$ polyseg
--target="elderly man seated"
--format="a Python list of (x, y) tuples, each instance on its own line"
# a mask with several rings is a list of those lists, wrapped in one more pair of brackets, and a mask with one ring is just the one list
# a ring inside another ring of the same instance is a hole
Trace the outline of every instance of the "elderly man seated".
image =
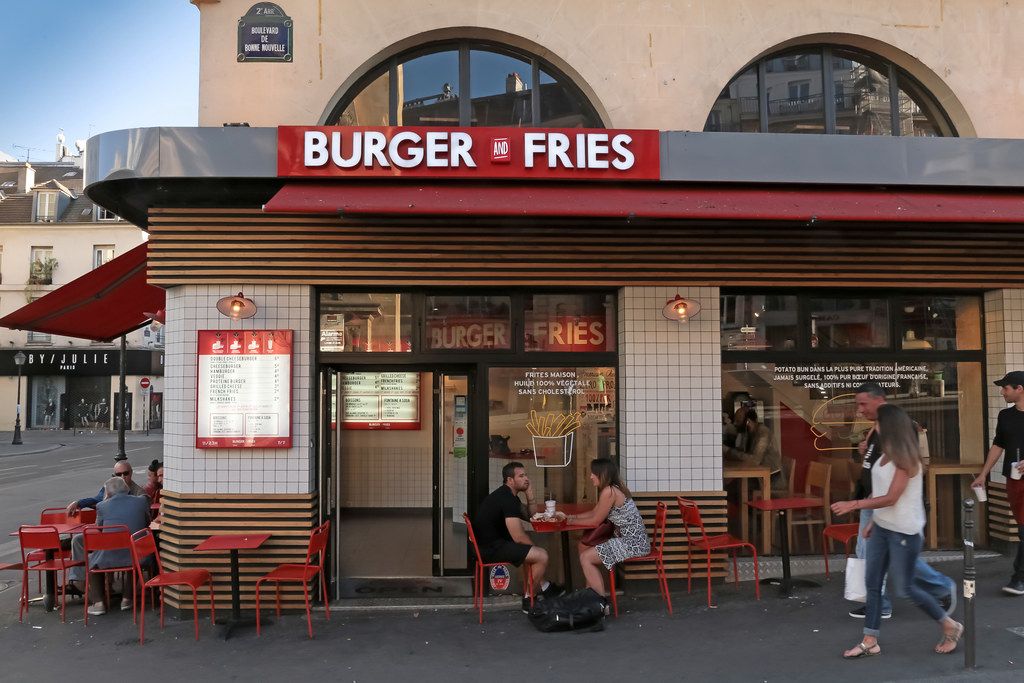
[[(112, 476), (118, 478), (122, 478), (128, 487), (128, 493), (133, 496), (142, 496), (146, 495), (146, 491), (132, 480), (132, 476), (133, 472), (132, 467), (127, 460), (117, 461), (114, 467)], [(97, 508), (97, 506), (104, 498), (104, 490), (102, 486), (95, 497), (76, 500), (69, 503), (67, 507), (67, 513), (74, 516), (80, 508)]]
[[(149, 501), (147, 497), (131, 495), (129, 488), (123, 478), (113, 477), (105, 482), (103, 488), (105, 498), (96, 505), (97, 516), (96, 524), (100, 526), (111, 525), (125, 525), (132, 534), (148, 526)], [(103, 568), (130, 566), (132, 562), (130, 550), (124, 549), (97, 551), (90, 554), (89, 561), (90, 567)], [(90, 582), (90, 595), (86, 597), (91, 603), (87, 612), (91, 615), (105, 615), (106, 609), (103, 599), (102, 581)], [(84, 559), (84, 549), (83, 536), (79, 534), (72, 539), (72, 559)], [(77, 583), (80, 591), (85, 577), (85, 567), (78, 566), (69, 569), (69, 578)], [(121, 600), (121, 610), (131, 609), (131, 600), (126, 594)]]

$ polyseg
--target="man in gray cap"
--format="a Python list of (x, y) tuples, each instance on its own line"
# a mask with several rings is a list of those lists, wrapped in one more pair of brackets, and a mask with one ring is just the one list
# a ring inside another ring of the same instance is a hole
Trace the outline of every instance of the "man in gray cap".
[(987, 476), (1002, 456), (1004, 456), (1001, 470), (1006, 479), (1008, 501), (1018, 527), (1019, 542), (1013, 567), (1014, 571), (1010, 581), (1002, 590), (1006, 593), (1017, 596), (1024, 595), (1024, 477), (1024, 392), (1024, 371), (1012, 371), (993, 383), (1001, 388), (1003, 398), (1010, 406), (998, 414), (995, 436), (980, 475), (972, 482), (972, 486), (985, 486)]

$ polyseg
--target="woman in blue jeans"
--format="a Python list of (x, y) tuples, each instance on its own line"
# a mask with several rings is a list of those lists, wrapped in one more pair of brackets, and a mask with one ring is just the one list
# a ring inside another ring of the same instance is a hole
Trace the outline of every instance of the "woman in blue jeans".
[(940, 654), (948, 654), (954, 651), (963, 632), (963, 625), (948, 617), (934, 597), (914, 583), (914, 567), (920, 553), (925, 517), (922, 493), (923, 469), (919, 451), (918, 438), (911, 419), (902, 409), (889, 403), (878, 407), (876, 427), (883, 451), (882, 457), (872, 469), (872, 498), (837, 503), (833, 509), (842, 514), (863, 509), (873, 509), (872, 520), (863, 532), (867, 539), (866, 580), (867, 593), (866, 618), (861, 643), (843, 653), (845, 658), (856, 658), (881, 654), (878, 638), (882, 612), (882, 579), (888, 574), (891, 588), (897, 596), (906, 597), (940, 624), (942, 638), (933, 650)]

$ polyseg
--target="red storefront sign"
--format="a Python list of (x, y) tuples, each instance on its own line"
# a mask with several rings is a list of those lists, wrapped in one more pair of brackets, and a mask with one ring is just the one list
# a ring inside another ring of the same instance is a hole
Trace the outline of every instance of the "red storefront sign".
[[(606, 321), (603, 316), (560, 316), (526, 321), (527, 335), (527, 351), (586, 352), (608, 351), (608, 338)], [(427, 320), (428, 348), (433, 349), (512, 349), (508, 320), (481, 318), (444, 318)]]
[(361, 127), (329, 127), (283, 126), (278, 128), (278, 177), (393, 177), (478, 179), (501, 178), (591, 180), (656, 180), (660, 179), (659, 132), (651, 130), (491, 128)]

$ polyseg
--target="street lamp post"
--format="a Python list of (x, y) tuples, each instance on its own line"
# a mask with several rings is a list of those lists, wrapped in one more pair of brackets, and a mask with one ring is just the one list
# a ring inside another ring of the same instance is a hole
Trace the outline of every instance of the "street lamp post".
[(21, 373), (22, 367), (26, 361), (27, 357), (20, 349), (14, 356), (14, 360), (18, 370), (17, 381), (17, 394), (16, 417), (12, 445), (22, 445), (21, 426), (21, 396), (20, 392), (21, 380)]

